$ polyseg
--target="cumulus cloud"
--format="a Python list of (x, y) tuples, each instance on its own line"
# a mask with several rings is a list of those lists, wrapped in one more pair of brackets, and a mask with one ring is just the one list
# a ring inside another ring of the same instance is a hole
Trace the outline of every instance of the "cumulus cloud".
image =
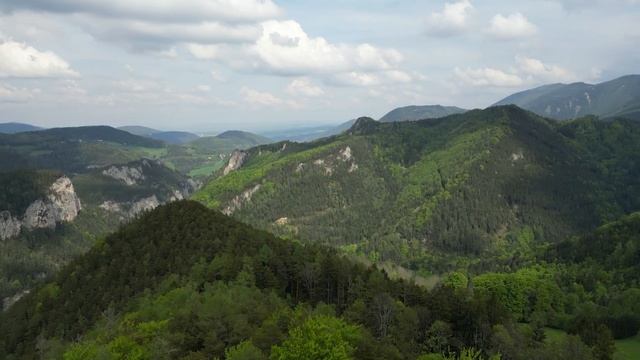
[(268, 92), (259, 91), (255, 89), (247, 87), (243, 87), (241, 90), (241, 93), (244, 98), (245, 102), (251, 105), (262, 107), (281, 107), (298, 108), (299, 106), (296, 102), (289, 100), (285, 100), (278, 97)]
[(111, 0), (107, 1), (101, 0), (58, 0), (54, 1), (46, 0), (4, 0), (0, 8), (6, 11), (23, 9), (62, 13), (81, 13), (107, 17), (154, 20), (164, 22), (183, 22), (204, 21), (247, 22), (257, 21), (277, 17), (283, 12), (272, 0)]
[(517, 75), (508, 73), (498, 69), (490, 68), (489, 67), (476, 69), (470, 68), (463, 69), (456, 67), (454, 71), (455, 76), (464, 83), (471, 86), (492, 87), (515, 87), (523, 85), (523, 80)]
[(283, 74), (298, 75), (313, 73), (328, 73), (343, 72), (355, 70), (367, 70), (371, 71), (393, 69), (402, 60), (402, 56), (398, 51), (391, 49), (381, 49), (368, 44), (353, 45), (341, 44), (334, 44), (321, 37), (310, 37), (296, 21), (279, 21), (273, 20), (262, 23), (263, 33), (250, 50), (260, 61), (265, 67), (274, 72)]
[(79, 26), (96, 38), (106, 41), (117, 43), (131, 50), (140, 51), (160, 52), (186, 42), (209, 44), (216, 43), (233, 43), (246, 42), (253, 43), (261, 33), (260, 21), (277, 18), (282, 14), (282, 10), (271, 0), (112, 0), (108, 1), (98, 0), (59, 0), (55, 1), (41, 0), (8, 0), (1, 3), (0, 9), (5, 11), (24, 10), (41, 13), (56, 13), (66, 17), (64, 19)]
[(530, 22), (525, 16), (520, 13), (514, 13), (507, 16), (500, 14), (495, 15), (492, 19), (488, 30), (489, 34), (498, 39), (505, 40), (512, 40), (531, 36), (536, 34), (537, 30), (536, 26)]
[(32, 78), (55, 77), (73, 77), (78, 76), (78, 73), (71, 69), (70, 65), (64, 60), (52, 52), (46, 51), (40, 51), (23, 43), (18, 42), (11, 40), (0, 40), (0, 77), (15, 77)]
[(12, 86), (8, 84), (4, 84), (0, 83), (0, 103), (14, 103), (25, 102), (31, 100), (34, 96), (34, 95), (39, 93), (41, 91), (39, 89), (31, 90), (32, 89), (19, 88)]
[(98, 19), (88, 18), (79, 21), (92, 35), (103, 40), (123, 44), (127, 47), (139, 50), (154, 50), (173, 47), (175, 44), (190, 43), (212, 44), (219, 43), (242, 43), (253, 42), (262, 33), (259, 24), (228, 24), (217, 22), (179, 23), (169, 23), (116, 19)]
[(451, 3), (446, 3), (442, 11), (432, 13), (427, 22), (427, 32), (430, 34), (440, 36), (448, 36), (457, 34), (466, 30), (469, 16), (473, 7), (469, 0), (463, 0)]
[(464, 85), (483, 87), (518, 87), (524, 85), (534, 85), (547, 82), (570, 81), (574, 80), (575, 76), (569, 71), (559, 66), (546, 64), (540, 60), (523, 56), (516, 56), (515, 60), (516, 66), (507, 71), (502, 70), (489, 67), (481, 68), (467, 68), (463, 69), (458, 67), (454, 68), (454, 76)]
[(575, 79), (575, 76), (569, 71), (557, 65), (548, 65), (537, 59), (521, 56), (516, 56), (516, 63), (518, 68), (529, 80), (550, 81), (570, 81)]
[(312, 83), (312, 81), (306, 78), (293, 79), (286, 88), (288, 94), (295, 95), (300, 95), (310, 97), (314, 97), (321, 96), (325, 94), (324, 90), (320, 87)]

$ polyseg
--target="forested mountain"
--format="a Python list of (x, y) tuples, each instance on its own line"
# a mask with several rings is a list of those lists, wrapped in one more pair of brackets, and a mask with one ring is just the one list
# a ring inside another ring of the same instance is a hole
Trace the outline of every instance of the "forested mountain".
[(103, 166), (114, 163), (122, 163), (135, 160), (158, 153), (164, 145), (159, 141), (138, 136), (107, 126), (91, 126), (93, 127), (60, 128), (14, 134), (0, 134), (0, 171), (5, 171), (23, 169), (50, 169), (61, 170), (65, 172), (80, 172), (92, 167)]
[(603, 222), (640, 208), (638, 161), (640, 154), (640, 123), (623, 120), (604, 122), (587, 118), (559, 124), (513, 106), (471, 111), (439, 119), (399, 123), (382, 123), (362, 118), (345, 134), (307, 144), (282, 143), (254, 148), (247, 152), (238, 170), (211, 181), (195, 195), (195, 199), (244, 221), (283, 236), (330, 244), (368, 256), (373, 260), (392, 260), (414, 269), (441, 272), (456, 266), (446, 255), (463, 255), (517, 251), (519, 239), (529, 233), (534, 244), (554, 242), (591, 230)]
[(175, 202), (146, 214), (96, 245), (90, 252), (67, 265), (54, 280), (26, 297), (0, 316), (0, 356), (9, 359), (209, 359), (213, 358), (242, 359), (445, 359), (443, 355), (452, 354), (448, 359), (477, 359), (500, 355), (508, 359), (603, 359), (613, 351), (610, 332), (606, 326), (598, 329), (603, 340), (588, 346), (578, 337), (569, 336), (559, 341), (545, 341), (540, 322), (529, 325), (516, 324), (517, 317), (495, 296), (454, 281), (429, 292), (408, 282), (390, 280), (384, 272), (355, 263), (328, 248), (286, 241), (250, 227), (194, 202)]
[(500, 101), (494, 105), (503, 105), (514, 104), (543, 116), (563, 120), (572, 119), (587, 115), (594, 115), (607, 119), (618, 117), (622, 117), (636, 120), (640, 119), (640, 75), (630, 75), (595, 85), (582, 83), (548, 85), (514, 94)]
[(0, 133), (9, 134), (13, 134), (23, 132), (25, 132), (41, 130), (42, 128), (28, 124), (20, 123), (10, 122), (8, 123), (0, 123)]
[(431, 105), (426, 105), (424, 106), (409, 106), (397, 108), (384, 115), (379, 121), (382, 122), (391, 122), (414, 121), (419, 120), (439, 118), (447, 116), (466, 112), (468, 110), (453, 106)]

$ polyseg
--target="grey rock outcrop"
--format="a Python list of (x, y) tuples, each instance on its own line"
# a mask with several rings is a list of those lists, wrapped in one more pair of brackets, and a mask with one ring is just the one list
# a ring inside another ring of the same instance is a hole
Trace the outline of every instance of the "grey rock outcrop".
[(23, 215), (21, 220), (6, 211), (0, 212), (0, 239), (5, 240), (9, 238), (17, 236), (23, 228), (27, 229), (46, 228), (54, 229), (58, 223), (73, 221), (78, 215), (81, 209), (81, 204), (80, 200), (75, 192), (72, 182), (68, 177), (64, 176), (59, 178), (51, 185), (45, 198), (35, 200), (28, 206)]
[(17, 218), (12, 216), (9, 211), (2, 211), (0, 214), (0, 239), (5, 240), (19, 235), (22, 227), (21, 221)]
[(234, 171), (240, 168), (244, 163), (248, 155), (248, 153), (244, 151), (238, 150), (234, 150), (231, 156), (227, 165), (223, 171), (223, 175), (226, 175), (233, 171)]
[(254, 194), (262, 187), (259, 183), (253, 187), (244, 191), (239, 195), (233, 198), (229, 203), (222, 211), (225, 215), (229, 215), (233, 214), (237, 210), (241, 209), (244, 204), (250, 202)]
[(145, 178), (143, 171), (140, 167), (116, 166), (112, 166), (102, 171), (102, 174), (122, 182), (129, 186), (135, 185), (144, 180)]
[(155, 194), (149, 197), (144, 198), (133, 203), (130, 208), (129, 213), (129, 218), (132, 218), (143, 212), (153, 210), (161, 204)]

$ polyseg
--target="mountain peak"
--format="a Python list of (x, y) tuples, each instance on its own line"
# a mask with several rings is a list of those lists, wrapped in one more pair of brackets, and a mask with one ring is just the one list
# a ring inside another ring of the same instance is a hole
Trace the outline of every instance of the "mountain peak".
[(351, 135), (361, 135), (369, 133), (376, 130), (380, 123), (377, 121), (369, 117), (359, 117), (355, 122), (348, 131), (347, 133)]

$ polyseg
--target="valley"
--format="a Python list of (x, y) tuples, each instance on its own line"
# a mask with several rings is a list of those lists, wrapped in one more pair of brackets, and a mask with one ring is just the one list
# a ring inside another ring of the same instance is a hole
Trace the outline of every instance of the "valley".
[(234, 130), (203, 137), (185, 131), (162, 132), (149, 128), (100, 126), (42, 129), (12, 124), (0, 138), (0, 297), (4, 302), (0, 320), (0, 359), (163, 359), (296, 359), (312, 354), (311, 358), (416, 359), (630, 359), (635, 357), (640, 318), (640, 125), (633, 116), (597, 117), (595, 112), (576, 118), (553, 119), (511, 104), (473, 110), (440, 106), (406, 107), (393, 110), (379, 121), (365, 116), (319, 133), (324, 137), (274, 141), (252, 133)]

